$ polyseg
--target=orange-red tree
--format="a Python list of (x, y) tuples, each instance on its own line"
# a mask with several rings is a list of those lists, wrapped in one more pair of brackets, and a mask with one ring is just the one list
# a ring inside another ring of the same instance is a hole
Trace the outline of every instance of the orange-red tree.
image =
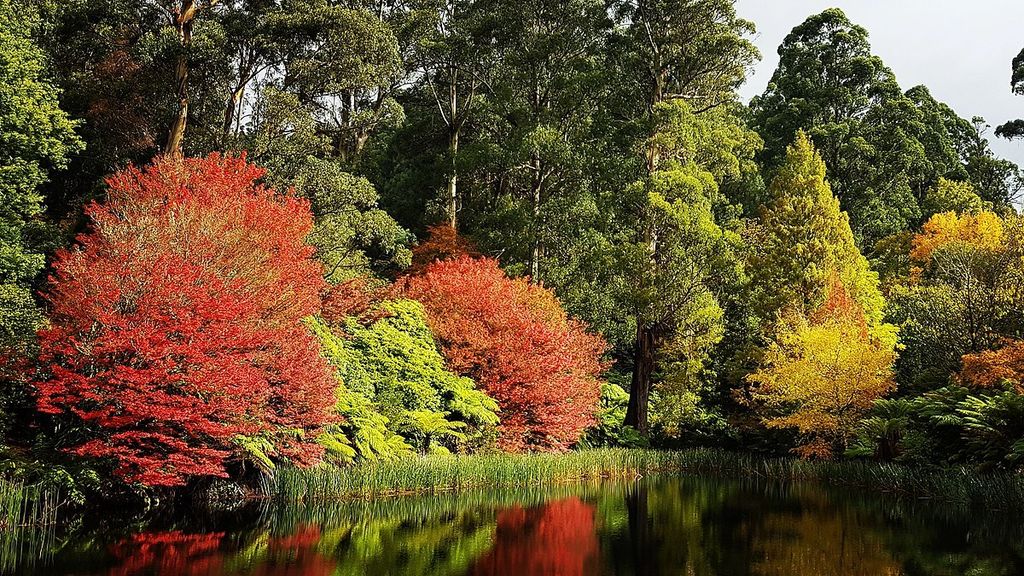
[(405, 289), (407, 295), (423, 303), (428, 313), (428, 320), (453, 370), (474, 379), (500, 406), (500, 444), (507, 450), (562, 450), (574, 444), (586, 427), (594, 423), (600, 392), (599, 377), (604, 368), (600, 358), (606, 347), (603, 339), (587, 332), (584, 324), (568, 318), (552, 291), (523, 280), (507, 278), (495, 259), (464, 256), (428, 264), (421, 274), (407, 279)]
[(1006, 340), (1000, 348), (962, 356), (962, 369), (959, 376), (966, 384), (984, 388), (994, 387), (1005, 382), (1010, 382), (1019, 393), (1024, 393), (1024, 340)]
[(322, 451), (315, 441), (316, 431), (331, 418), (334, 381), (315, 340), (300, 321), (319, 310), (324, 283), (321, 269), (303, 239), (314, 225), (306, 202), (291, 195), (281, 195), (256, 183), (264, 172), (239, 158), (212, 156), (204, 159), (160, 160), (142, 171), (131, 167), (109, 178), (109, 201), (86, 208), (92, 225), (72, 249), (58, 252), (46, 297), (50, 310), (50, 327), (40, 332), (41, 358), (47, 373), (38, 384), (38, 406), (42, 412), (67, 415), (85, 423), (91, 438), (71, 448), (78, 455), (112, 459), (119, 477), (151, 485), (180, 485), (193, 476), (226, 476), (225, 462), (254, 448), (302, 464), (316, 462)]
[(503, 574), (522, 574), (560, 576), (582, 576), (599, 572), (600, 554), (595, 523), (595, 506), (572, 496), (529, 508), (515, 506), (498, 512), (493, 548), (477, 560), (470, 571), (471, 576), (487, 576)]

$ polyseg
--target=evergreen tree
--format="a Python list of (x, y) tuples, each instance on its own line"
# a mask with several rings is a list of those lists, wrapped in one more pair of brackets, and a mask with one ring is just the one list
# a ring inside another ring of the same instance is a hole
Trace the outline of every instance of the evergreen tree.
[(787, 149), (786, 159), (770, 187), (771, 202), (762, 208), (760, 217), (750, 232), (750, 254), (748, 267), (751, 276), (752, 298), (762, 321), (771, 324), (783, 311), (791, 311), (806, 317), (819, 308), (826, 298), (832, 280), (840, 281), (852, 298), (863, 310), (870, 328), (881, 327), (884, 301), (878, 287), (878, 277), (856, 246), (846, 213), (842, 212), (838, 201), (825, 178), (825, 164), (806, 134), (800, 130), (794, 144)]
[[(1016, 94), (1024, 95), (1024, 48), (1012, 61), (1011, 70), (1011, 90)], [(1010, 139), (1024, 137), (1024, 120), (1018, 119), (1004, 123), (996, 129), (996, 135)]]

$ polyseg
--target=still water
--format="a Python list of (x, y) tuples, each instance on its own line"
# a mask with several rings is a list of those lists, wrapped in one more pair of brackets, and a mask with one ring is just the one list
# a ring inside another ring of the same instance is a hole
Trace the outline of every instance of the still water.
[(675, 574), (701, 576), (774, 575), (1024, 575), (1024, 521), (922, 502), (890, 499), (808, 485), (788, 485), (659, 476), (631, 482), (396, 498), (373, 502), (261, 507), (215, 517), (149, 519), (135, 523), (114, 519), (86, 521), (63, 534), (22, 535), (22, 541), (0, 547), (0, 568), (13, 573), (55, 575), (181, 576), (190, 575), (433, 575), (642, 575)]

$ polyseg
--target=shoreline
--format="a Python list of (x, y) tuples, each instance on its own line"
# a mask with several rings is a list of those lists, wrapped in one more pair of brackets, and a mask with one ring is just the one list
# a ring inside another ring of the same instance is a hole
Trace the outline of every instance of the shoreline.
[[(950, 506), (966, 507), (993, 512), (1024, 511), (1024, 475), (1007, 472), (980, 472), (966, 467), (928, 468), (902, 464), (861, 461), (813, 461), (707, 448), (672, 450), (605, 448), (554, 454), (493, 454), (458, 456), (424, 456), (345, 467), (323, 466), (307, 469), (280, 467), (265, 492), (253, 491), (245, 496), (245, 502), (264, 501), (299, 504), (362, 501), (493, 489), (580, 484), (588, 482), (634, 481), (649, 475), (661, 474), (775, 482), (804, 482), (851, 490), (864, 490), (886, 497), (931, 501)], [(104, 506), (72, 506), (60, 498), (59, 490), (0, 478), (0, 504), (6, 512), (0, 518), (0, 532), (60, 525)]]

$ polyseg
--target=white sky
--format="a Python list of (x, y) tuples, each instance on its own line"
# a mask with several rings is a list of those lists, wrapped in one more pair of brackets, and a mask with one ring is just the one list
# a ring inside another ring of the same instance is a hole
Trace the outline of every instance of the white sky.
[[(867, 29), (873, 52), (890, 67), (904, 90), (919, 84), (926, 84), (935, 98), (948, 104), (962, 117), (982, 116), (993, 128), (1007, 120), (1024, 117), (1024, 97), (1011, 94), (1009, 85), (1011, 60), (1024, 48), (1024, 0), (737, 0), (737, 10), (740, 16), (755, 23), (758, 31), (754, 41), (762, 53), (763, 58), (740, 91), (745, 100), (764, 91), (778, 62), (777, 47), (790, 30), (809, 16), (830, 7), (840, 7), (852, 21)], [(1009, 142), (990, 134), (989, 138), (996, 154), (1024, 166), (1024, 140)]]

